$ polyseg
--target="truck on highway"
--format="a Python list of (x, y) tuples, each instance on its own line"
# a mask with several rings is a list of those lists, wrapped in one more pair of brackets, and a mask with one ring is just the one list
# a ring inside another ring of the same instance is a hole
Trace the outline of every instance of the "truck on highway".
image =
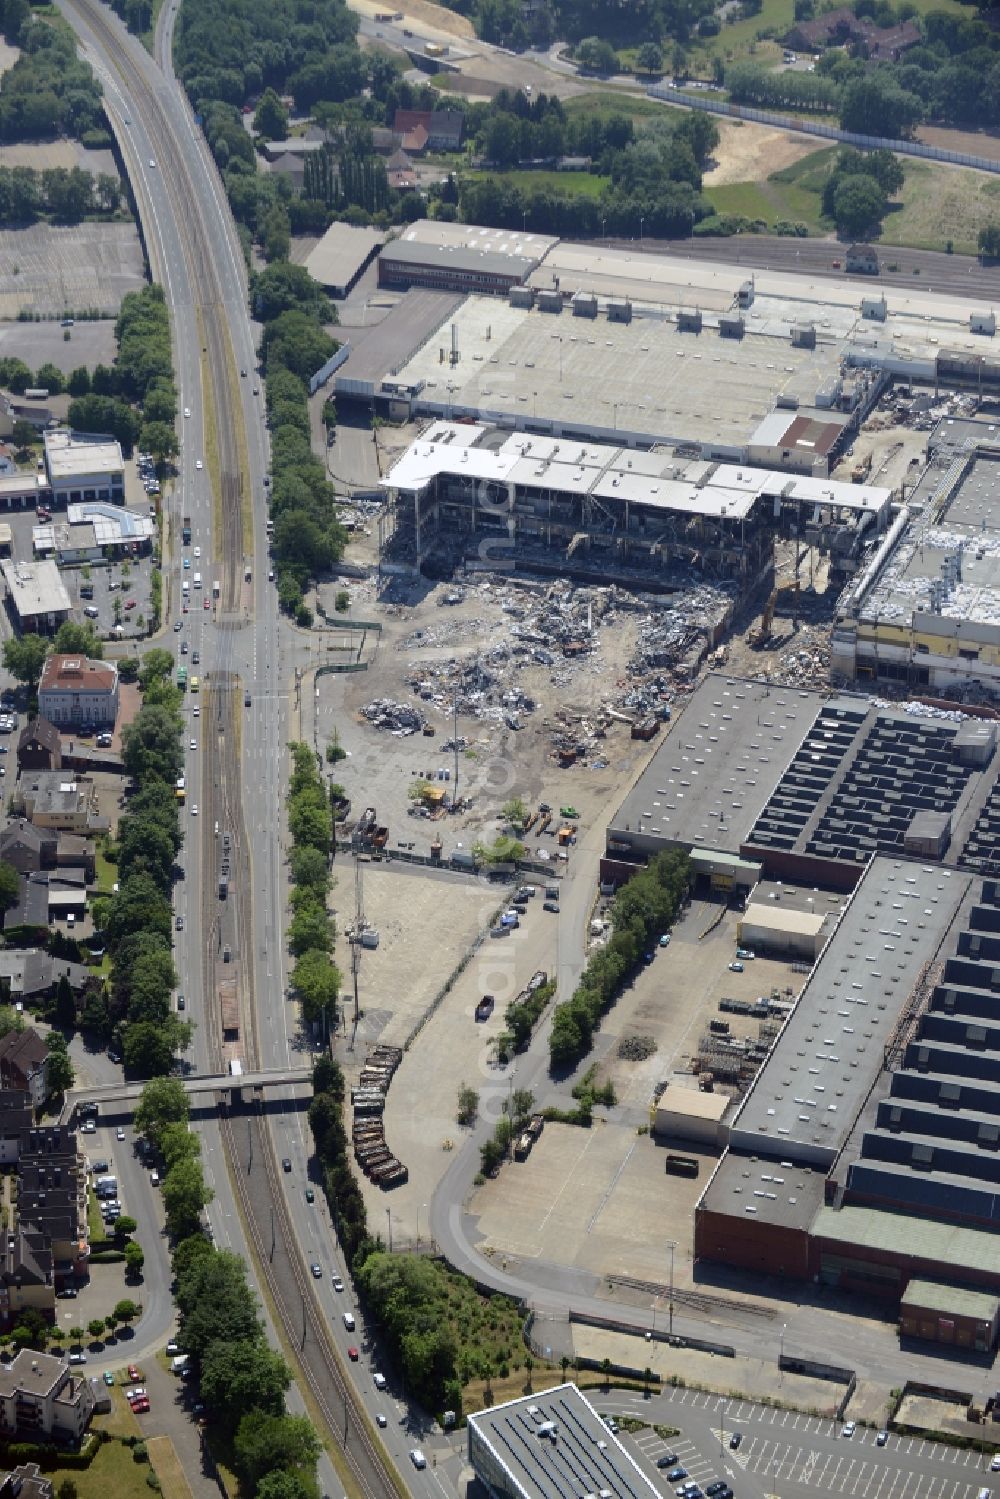
[(192, 525), (190, 515), (184, 515), (182, 521), (182, 540), (184, 545), (190, 545), (192, 536)]

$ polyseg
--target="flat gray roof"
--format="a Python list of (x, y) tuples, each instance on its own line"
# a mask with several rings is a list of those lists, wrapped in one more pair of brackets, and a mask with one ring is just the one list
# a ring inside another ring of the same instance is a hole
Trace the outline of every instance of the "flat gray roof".
[(450, 268), (462, 272), (469, 271), (474, 272), (483, 271), (510, 276), (522, 281), (537, 263), (535, 259), (490, 248), (480, 248), (473, 246), (453, 246), (431, 245), (416, 241), (394, 240), (384, 247), (380, 258), (387, 262), (417, 267)]
[(707, 849), (739, 850), (771, 796), (791, 756), (814, 721), (823, 703), (822, 694), (710, 673), (675, 718), (655, 755), (611, 822), (608, 833), (629, 832)]
[[(407, 292), (380, 292), (372, 301), (377, 312), (381, 298), (396, 298), (381, 320), (359, 329), (344, 324), (341, 336), (351, 343), (351, 353), (333, 377), (337, 394), (370, 398), (378, 389), (383, 377), (394, 372), (443, 325), (462, 299), (461, 294), (426, 288), (414, 288)], [(441, 336), (448, 338), (447, 329)]]
[(998, 1301), (994, 1294), (915, 1278), (910, 1281), (903, 1298), (903, 1303), (939, 1311), (946, 1315), (961, 1315), (990, 1321), (997, 1315)]
[(847, 1139), (882, 1070), (885, 1051), (920, 975), (945, 943), (974, 877), (956, 870), (876, 856), (858, 884), (780, 1036), (735, 1119), (729, 1138), (733, 1149), (821, 1166), (831, 1165)]
[(0, 566), (19, 618), (23, 619), (51, 613), (56, 614), (70, 611), (72, 604), (56, 564), (51, 560), (28, 563), (6, 560)]
[(384, 243), (385, 235), (378, 230), (335, 222), (325, 233), (306, 258), (305, 266), (310, 275), (322, 286), (331, 287), (346, 286), (355, 278), (373, 254)]
[[(477, 1453), (502, 1465), (509, 1477), (510, 1490), (531, 1499), (575, 1499), (608, 1491), (616, 1499), (659, 1499), (659, 1492), (574, 1384), (566, 1383), (536, 1395), (510, 1401), (482, 1412), (471, 1413), (468, 1419), (470, 1461), (475, 1465)], [(555, 1439), (538, 1431), (549, 1423), (555, 1423)]]
[(784, 1161), (777, 1162), (730, 1150), (724, 1154), (698, 1205), (698, 1210), (806, 1231), (824, 1200), (826, 1170)]

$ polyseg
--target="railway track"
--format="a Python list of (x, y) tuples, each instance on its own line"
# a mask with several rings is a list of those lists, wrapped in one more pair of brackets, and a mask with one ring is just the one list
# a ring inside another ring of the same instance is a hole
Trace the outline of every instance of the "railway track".
[[(221, 597), (219, 613), (233, 613), (239, 608), (242, 587), (244, 475), (240, 460), (239, 426), (244, 416), (233, 389), (236, 361), (227, 323), (223, 289), (214, 263), (211, 227), (205, 221), (184, 157), (184, 146), (160, 97), (160, 83), (150, 86), (149, 67), (132, 57), (120, 26), (97, 0), (65, 0), (66, 11), (76, 13), (98, 44), (108, 65), (118, 72), (134, 110), (157, 145), (158, 169), (181, 240), (189, 290), (203, 330), (203, 351), (210, 373), (221, 492), (221, 536), (214, 538)], [(250, 1116), (247, 1130), (237, 1129), (232, 1118), (221, 1120), (221, 1135), (260, 1268), (312, 1396), (366, 1499), (394, 1499), (403, 1489), (372, 1435), (356, 1392), (341, 1365), (304, 1262), (284, 1196), (270, 1133), (261, 1118)], [(250, 848), (244, 827), (240, 743), (244, 725), (241, 680), (233, 668), (235, 629), (217, 629), (217, 661), (204, 683), (201, 746), (203, 782), (201, 829), (203, 858), (201, 900), (206, 919), (203, 960), (206, 1030), (212, 1063), (222, 1068), (223, 1037), (216, 997), (216, 965), (226, 944), (236, 960), (244, 1059), (253, 1068), (259, 1061), (254, 980), (254, 929)], [(217, 899), (218, 855), (214, 830), (216, 823), (232, 837), (230, 898), (224, 903)]]

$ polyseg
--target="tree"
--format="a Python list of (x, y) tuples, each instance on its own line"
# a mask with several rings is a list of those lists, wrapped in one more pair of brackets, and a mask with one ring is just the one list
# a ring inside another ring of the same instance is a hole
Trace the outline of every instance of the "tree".
[(875, 179), (865, 174), (845, 177), (838, 186), (834, 198), (834, 217), (839, 233), (850, 238), (856, 238), (868, 235), (876, 230), (886, 210), (886, 200), (884, 192)]
[(134, 1218), (127, 1215), (123, 1215), (114, 1223), (114, 1238), (124, 1243), (137, 1229), (137, 1222)]
[(58, 982), (55, 1000), (55, 1013), (56, 1023), (64, 1029), (71, 1030), (76, 1026), (76, 999), (67, 975), (63, 973)]
[(278, 1470), (264, 1476), (257, 1485), (255, 1499), (314, 1499), (315, 1485), (304, 1476), (294, 1472)]
[(236, 1466), (242, 1478), (254, 1489), (267, 1474), (280, 1470), (287, 1470), (311, 1473), (318, 1458), (320, 1445), (310, 1422), (306, 1417), (284, 1415), (264, 1416), (251, 1412), (243, 1417), (237, 1430), (234, 1448)]
[(10, 1005), (0, 1005), (0, 1040), (9, 1033), (23, 1031), (25, 1024), (23, 1014)]
[(8, 861), (0, 861), (0, 912), (5, 912), (17, 904), (19, 897), (19, 877), (18, 872)]
[(182, 1265), (175, 1251), (175, 1261), (178, 1279), (177, 1300), (181, 1312), (184, 1346), (199, 1361), (214, 1341), (233, 1343), (259, 1338), (262, 1331), (255, 1295), (247, 1283), (246, 1263), (232, 1251), (212, 1251), (209, 1245), (210, 1252), (187, 1248)]
[(61, 1032), (53, 1030), (49, 1034), (47, 1042), (48, 1053), (46, 1065), (46, 1082), (50, 1095), (61, 1094), (70, 1090), (75, 1080), (75, 1072), (69, 1056), (65, 1039)]
[(470, 1127), (474, 1124), (477, 1116), (479, 1104), (479, 1095), (477, 1091), (464, 1083), (459, 1087), (457, 1121), (461, 1126)]
[(602, 74), (613, 74), (619, 70), (619, 60), (617, 54), (609, 42), (596, 36), (591, 36), (580, 41), (575, 50), (576, 59), (581, 71)]
[(122, 734), (123, 763), (128, 774), (141, 783), (151, 777), (170, 783), (175, 782), (183, 767), (179, 717), (166, 706), (144, 704), (133, 721), (124, 728)]
[(523, 800), (517, 796), (507, 801), (501, 810), (501, 815), (507, 823), (521, 829), (527, 817), (527, 809)]
[(53, 641), (53, 649), (56, 653), (79, 655), (98, 660), (103, 658), (103, 644), (90, 621), (80, 624), (67, 620), (62, 623), (57, 631)]
[(332, 1021), (335, 1015), (341, 980), (340, 972), (325, 951), (313, 948), (303, 952), (297, 960), (291, 975), (291, 984), (301, 1001), (304, 1018), (311, 1023), (320, 1020), (325, 1016)]
[(164, 1128), (172, 1123), (186, 1126), (190, 1113), (188, 1097), (180, 1079), (168, 1077), (158, 1077), (145, 1084), (134, 1118), (135, 1128), (155, 1145), (160, 1147)]
[(104, 1318), (94, 1318), (89, 1321), (88, 1328), (91, 1338), (95, 1341), (101, 1337), (105, 1330)]
[(13, 637), (4, 642), (3, 651), (4, 665), (18, 681), (33, 687), (38, 683), (48, 651), (47, 641), (42, 636), (35, 634), (28, 634), (19, 638)]
[(284, 1398), (291, 1382), (290, 1371), (281, 1354), (271, 1349), (262, 1337), (231, 1342), (217, 1340), (208, 1346), (201, 1360), (200, 1392), (215, 1416), (231, 1430), (249, 1409), (278, 1417), (284, 1412)]
[(978, 237), (978, 245), (981, 256), (988, 260), (1000, 257), (1000, 222), (990, 221), (980, 229)]
[(75, 1481), (71, 1478), (67, 1477), (62, 1480), (59, 1485), (57, 1491), (57, 1499), (78, 1499), (78, 1489)]
[(637, 71), (644, 72), (650, 75), (661, 72), (663, 65), (663, 56), (661, 48), (654, 42), (646, 42), (639, 47), (636, 56), (636, 63)]
[(127, 1326), (141, 1315), (141, 1307), (135, 1302), (127, 1297), (117, 1302), (114, 1308), (114, 1314), (117, 1321)]
[(890, 73), (881, 69), (866, 71), (845, 85), (841, 96), (840, 121), (842, 128), (857, 133), (893, 138), (908, 137), (924, 115), (923, 105), (919, 97), (900, 88)]
[(253, 126), (255, 133), (265, 138), (273, 140), (283, 140), (287, 137), (289, 120), (288, 112), (274, 89), (269, 87), (264, 91), (254, 115)]
[(191, 1026), (170, 1015), (160, 1022), (142, 1021), (130, 1024), (125, 1033), (123, 1048), (124, 1067), (131, 1077), (148, 1078), (166, 1075), (172, 1070), (176, 1052), (183, 1049), (190, 1043)]
[(534, 1106), (535, 1099), (532, 1091), (525, 1089), (515, 1089), (512, 1094), (510, 1106), (510, 1119), (516, 1125), (529, 1117)]
[(163, 1181), (162, 1193), (169, 1230), (176, 1237), (186, 1237), (197, 1229), (200, 1224), (202, 1210), (212, 1201), (214, 1194), (207, 1185), (199, 1162), (195, 1160), (181, 1160), (171, 1167)]
[(124, 1250), (126, 1267), (128, 1274), (133, 1277), (141, 1275), (144, 1263), (144, 1252), (139, 1244), (130, 1240), (125, 1246)]
[(142, 426), (140, 437), (143, 449), (151, 453), (158, 463), (176, 456), (179, 450), (178, 440), (174, 427), (164, 420), (147, 420)]

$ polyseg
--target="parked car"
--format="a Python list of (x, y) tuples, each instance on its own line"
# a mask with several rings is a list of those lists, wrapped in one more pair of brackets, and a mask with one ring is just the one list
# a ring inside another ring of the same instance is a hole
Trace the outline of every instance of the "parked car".
[(348, 1348), (348, 1357), (353, 1362), (358, 1362), (359, 1358), (359, 1352), (357, 1348), (352, 1346)]

